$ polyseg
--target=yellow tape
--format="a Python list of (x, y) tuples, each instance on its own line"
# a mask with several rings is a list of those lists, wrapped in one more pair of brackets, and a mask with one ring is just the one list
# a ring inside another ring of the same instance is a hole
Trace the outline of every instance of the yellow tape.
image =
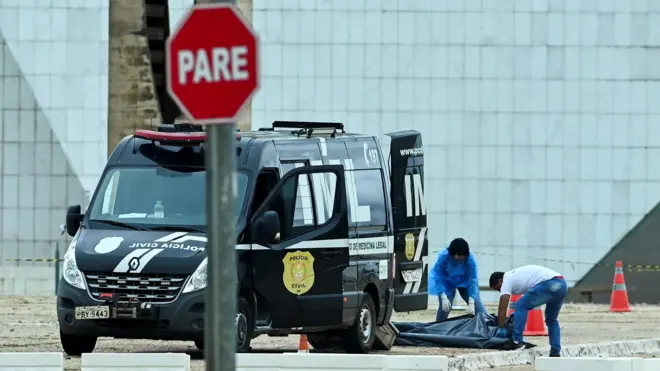
[(625, 265), (627, 271), (636, 272), (660, 272), (660, 265)]
[[(503, 258), (520, 258), (528, 261), (528, 264), (543, 264), (543, 262), (548, 262), (563, 263), (577, 265), (582, 265), (592, 267), (610, 267), (614, 269), (616, 265), (615, 263), (606, 263), (602, 264), (564, 260), (529, 257), (525, 257), (510, 255), (503, 255), (487, 253), (475, 252), (473, 253), (478, 256), (482, 255), (487, 256), (491, 256)], [(660, 272), (660, 265), (631, 264), (624, 264), (623, 267), (625, 271), (632, 272)]]
[[(631, 272), (660, 272), (660, 265), (625, 264), (624, 265), (624, 270)], [(526, 258), (532, 260), (546, 262), (554, 262), (574, 264), (587, 265), (595, 267), (598, 266), (615, 268), (615, 264), (595, 264), (591, 263), (549, 259), (535, 258)], [(47, 258), (26, 258), (28, 259), (18, 258), (11, 259), (6, 257), (3, 261), (12, 262), (43, 262), (47, 263), (58, 262), (63, 262), (63, 259)], [(475, 255), (485, 255), (503, 257), (512, 257), (514, 256), (497, 255), (477, 252)]]
[(62, 262), (63, 260), (64, 259), (44, 258), (34, 258), (24, 259), (17, 258), (13, 259), (3, 259), (4, 261), (17, 262)]
[(660, 269), (660, 265), (627, 265), (627, 267), (631, 268), (644, 269)]

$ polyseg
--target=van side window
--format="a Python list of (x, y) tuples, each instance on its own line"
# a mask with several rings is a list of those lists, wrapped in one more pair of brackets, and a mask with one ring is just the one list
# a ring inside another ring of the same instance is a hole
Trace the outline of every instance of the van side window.
[[(341, 184), (335, 171), (308, 171), (307, 173), (285, 179), (284, 181), (271, 196), (264, 206), (265, 210), (276, 212), (279, 218), (280, 225), (279, 234), (279, 242), (283, 242), (328, 223), (334, 217), (340, 215), (336, 208), (337, 204), (336, 192), (338, 184)], [(322, 215), (328, 216), (323, 220), (316, 223), (317, 219), (312, 216), (313, 224), (311, 225), (295, 226), (293, 215), (295, 211), (294, 203), (301, 198), (297, 196), (300, 191), (299, 183), (302, 175), (313, 177), (316, 181), (307, 189), (311, 192), (310, 200), (314, 205), (313, 212), (320, 210)], [(257, 218), (254, 231), (256, 238), (269, 237), (263, 233), (271, 233), (272, 231), (265, 227), (266, 224), (259, 223)], [(317, 182), (320, 182), (317, 187)]]
[[(314, 213), (312, 198), (310, 187), (311, 182), (310, 175), (300, 175), (298, 178), (297, 186), (295, 210), (294, 209), (293, 227), (313, 226), (317, 225)], [(296, 168), (308, 165), (304, 162), (284, 162), (281, 164), (283, 175)]]
[[(369, 213), (370, 217), (368, 221), (361, 221), (355, 222), (351, 220), (350, 225), (354, 227), (372, 227), (376, 230), (385, 230), (387, 223), (387, 215), (385, 203), (385, 198), (382, 174), (381, 169), (366, 169), (364, 170), (353, 170), (352, 174), (355, 180), (358, 205), (369, 206)], [(351, 206), (349, 201), (349, 208)]]

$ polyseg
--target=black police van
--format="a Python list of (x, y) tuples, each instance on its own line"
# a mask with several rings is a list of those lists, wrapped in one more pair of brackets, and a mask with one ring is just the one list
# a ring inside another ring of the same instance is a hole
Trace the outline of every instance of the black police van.
[[(251, 339), (259, 335), (307, 334), (311, 345), (320, 349), (337, 343), (348, 352), (365, 353), (371, 350), (377, 330), (388, 325), (392, 313), (427, 309), (427, 222), (423, 188), (423, 152), (420, 132), (410, 130), (390, 134), (389, 167), (374, 136), (345, 133), (342, 123), (276, 122), (270, 128), (236, 133), (236, 202), (238, 297), (236, 320), (237, 352), (249, 351)], [(66, 230), (73, 238), (63, 260), (62, 280), (57, 293), (57, 309), (62, 347), (69, 356), (93, 351), (98, 337), (190, 340), (203, 350), (204, 316), (204, 289), (207, 283), (204, 146), (205, 134), (201, 127), (188, 124), (163, 125), (156, 131), (139, 130), (121, 141), (111, 155), (87, 210), (83, 213), (80, 204), (67, 208)]]

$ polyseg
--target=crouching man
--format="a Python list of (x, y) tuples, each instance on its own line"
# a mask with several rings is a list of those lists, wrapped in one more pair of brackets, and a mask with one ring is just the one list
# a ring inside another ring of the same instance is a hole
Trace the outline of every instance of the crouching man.
[(551, 357), (559, 357), (561, 349), (560, 327), (557, 319), (567, 293), (567, 284), (561, 274), (546, 267), (535, 265), (526, 265), (507, 272), (494, 272), (490, 277), (489, 286), (501, 293), (499, 302), (498, 315), (499, 326), (497, 334), (498, 337), (507, 337), (505, 326), (506, 315), (511, 294), (524, 295), (515, 303), (513, 340), (517, 348), (523, 348), (523, 334), (526, 324), (529, 311), (545, 304), (545, 320), (548, 330)]

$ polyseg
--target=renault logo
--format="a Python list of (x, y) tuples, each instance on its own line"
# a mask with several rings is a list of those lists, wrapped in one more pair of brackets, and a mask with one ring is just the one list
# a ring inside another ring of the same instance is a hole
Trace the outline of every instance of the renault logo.
[(131, 270), (135, 270), (140, 266), (140, 262), (138, 258), (132, 258), (129, 263), (129, 268), (130, 266)]
[(117, 265), (113, 271), (115, 273), (140, 273), (149, 263), (153, 258), (164, 250), (160, 248), (153, 249), (147, 248), (139, 248), (134, 250), (133, 250), (122, 259)]

